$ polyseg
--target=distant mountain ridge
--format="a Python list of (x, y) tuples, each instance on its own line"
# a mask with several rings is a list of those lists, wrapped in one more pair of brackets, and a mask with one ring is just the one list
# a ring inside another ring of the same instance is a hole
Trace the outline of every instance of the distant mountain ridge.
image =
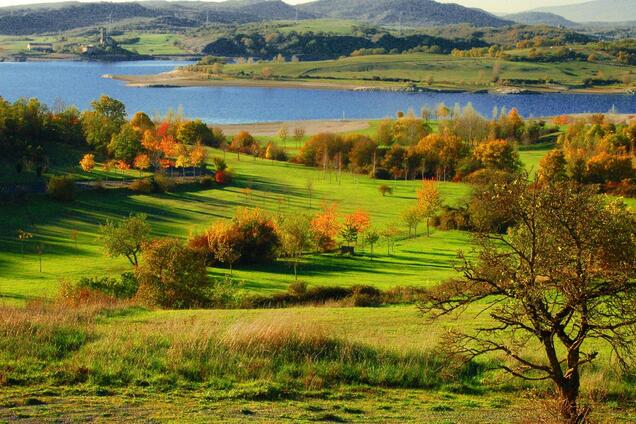
[(568, 20), (579, 23), (588, 22), (623, 22), (636, 20), (636, 0), (595, 0), (591, 1), (572, 5), (537, 8), (531, 12), (546, 12), (558, 15)]
[(527, 12), (523, 12), (504, 16), (505, 18), (520, 24), (531, 25), (546, 25), (550, 26), (572, 28), (578, 26), (578, 24), (553, 13), (543, 12), (534, 12), (531, 11)]
[(86, 26), (104, 24), (110, 21), (135, 18), (151, 18), (160, 16), (161, 12), (149, 9), (137, 3), (71, 3), (62, 7), (47, 8), (43, 4), (34, 9), (30, 9), (25, 4), (24, 8), (4, 10), (0, 8), (0, 34), (19, 35), (26, 35), (40, 33), (64, 31)]
[(482, 27), (498, 27), (508, 25), (512, 22), (497, 17), (483, 10), (467, 8), (456, 4), (439, 3), (432, 0), (318, 0), (313, 2), (303, 4), (296, 6), (301, 10), (320, 16), (332, 18), (361, 20), (381, 24), (400, 24), (416, 26), (431, 25), (446, 25), (464, 23)]
[(163, 25), (173, 22), (176, 26), (192, 27), (206, 23), (243, 23), (270, 20), (286, 20), (324, 18), (340, 18), (381, 24), (414, 26), (463, 24), (479, 27), (502, 27), (513, 23), (478, 9), (472, 9), (454, 4), (444, 4), (431, 0), (320, 0), (294, 7), (280, 0), (230, 0), (223, 2), (195, 1), (171, 1), (151, 0), (140, 2), (107, 3), (89, 3), (69, 2), (16, 6), (0, 8), (0, 34), (15, 35), (25, 35), (56, 32), (98, 25), (111, 21), (115, 22), (128, 19), (146, 18), (146, 26), (151, 27), (154, 20)]

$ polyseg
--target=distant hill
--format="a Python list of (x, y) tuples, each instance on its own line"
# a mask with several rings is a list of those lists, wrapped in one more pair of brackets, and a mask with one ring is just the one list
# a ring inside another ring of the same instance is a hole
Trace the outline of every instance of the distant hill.
[(0, 9), (0, 34), (19, 35), (26, 35), (40, 33), (64, 31), (80, 27), (103, 24), (112, 21), (135, 18), (148, 18), (157, 17), (162, 13), (147, 8), (137, 3), (70, 3), (62, 6), (53, 4), (49, 9), (44, 5), (40, 5), (30, 10), (27, 5), (22, 8)]
[(505, 16), (506, 19), (522, 24), (529, 25), (544, 25), (569, 28), (576, 27), (578, 24), (553, 13), (541, 12), (525, 12), (508, 15)]
[(124, 3), (112, 3), (108, 2), (90, 3), (68, 2), (15, 6), (0, 8), (0, 34), (13, 35), (25, 35), (65, 31), (88, 26), (102, 25), (110, 21), (115, 22), (140, 18), (151, 18), (144, 21), (143, 27), (150, 29), (155, 22), (158, 28), (175, 27), (194, 27), (206, 23), (244, 23), (271, 20), (312, 19), (317, 16), (300, 10), (280, 0), (232, 0), (224, 2), (149, 1)]
[(636, 0), (596, 0), (592, 1), (571, 5), (540, 8), (533, 11), (537, 11), (552, 13), (574, 22), (623, 22), (636, 20)]
[(444, 4), (429, 0), (318, 0), (310, 3), (298, 5), (298, 9), (319, 16), (342, 19), (349, 19), (394, 25), (400, 23), (411, 26), (440, 25), (458, 24), (465, 23), (475, 26), (484, 27), (498, 27), (511, 24), (511, 22), (497, 17), (482, 10), (468, 8), (454, 4)]
[(302, 11), (280, 0), (236, 0), (222, 3), (220, 5), (229, 6), (234, 10), (238, 11), (247, 15), (256, 16), (261, 19), (270, 20), (280, 20), (307, 19), (312, 19), (317, 17), (313, 14)]

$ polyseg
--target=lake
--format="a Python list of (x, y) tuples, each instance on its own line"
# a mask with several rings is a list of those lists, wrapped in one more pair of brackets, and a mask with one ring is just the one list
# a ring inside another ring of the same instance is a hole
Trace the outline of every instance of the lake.
[(365, 92), (317, 90), (290, 88), (217, 87), (159, 88), (132, 88), (117, 80), (101, 78), (103, 74), (138, 75), (166, 72), (186, 63), (169, 61), (145, 61), (139, 62), (98, 63), (94, 62), (48, 62), (0, 63), (0, 96), (12, 101), (22, 97), (36, 97), (49, 105), (59, 102), (76, 105), (81, 109), (88, 109), (90, 101), (105, 93), (125, 103), (130, 114), (142, 110), (150, 114), (163, 114), (170, 109), (181, 107), (188, 117), (201, 119), (210, 123), (237, 123), (316, 119), (336, 119), (381, 118), (395, 115), (396, 111), (412, 108), (417, 112), (423, 106), (433, 107), (441, 102), (451, 105), (458, 103), (464, 105), (470, 102), (482, 114), (489, 117), (494, 107), (516, 108), (526, 117), (593, 112), (607, 112), (612, 108), (621, 113), (636, 113), (636, 96), (622, 95), (549, 94), (515, 95), (423, 93)]

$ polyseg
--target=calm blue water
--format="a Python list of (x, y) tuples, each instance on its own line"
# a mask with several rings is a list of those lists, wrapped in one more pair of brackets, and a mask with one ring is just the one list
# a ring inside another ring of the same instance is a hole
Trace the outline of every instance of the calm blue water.
[(331, 119), (350, 118), (381, 118), (394, 115), (396, 111), (412, 108), (417, 112), (424, 104), (432, 107), (441, 102), (451, 105), (471, 103), (481, 113), (489, 117), (494, 106), (516, 107), (526, 117), (589, 112), (607, 112), (614, 106), (620, 113), (636, 113), (636, 96), (618, 95), (582, 95), (554, 94), (503, 96), (484, 94), (420, 94), (267, 88), (222, 87), (166, 88), (131, 88), (118, 81), (100, 77), (105, 74), (150, 74), (168, 71), (185, 62), (151, 61), (110, 63), (60, 62), (0, 63), (0, 96), (12, 101), (21, 97), (37, 97), (51, 106), (57, 101), (76, 105), (82, 109), (88, 108), (90, 101), (104, 94), (120, 99), (125, 103), (130, 114), (142, 110), (151, 114), (162, 113), (181, 106), (188, 117), (199, 118), (211, 123), (235, 123), (309, 119)]

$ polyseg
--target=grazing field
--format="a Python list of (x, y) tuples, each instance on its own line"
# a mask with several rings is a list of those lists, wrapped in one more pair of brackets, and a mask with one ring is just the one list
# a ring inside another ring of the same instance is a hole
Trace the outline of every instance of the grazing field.
[[(263, 77), (265, 68), (274, 79), (279, 78), (291, 82), (310, 82), (365, 86), (403, 84), (407, 82), (444, 89), (474, 90), (496, 88), (495, 79), (521, 82), (511, 84), (548, 91), (564, 87), (575, 88), (583, 88), (585, 79), (595, 78), (600, 75), (620, 81), (629, 71), (629, 67), (606, 63), (570, 61), (551, 63), (518, 62), (486, 57), (474, 58), (467, 58), (436, 54), (420, 53), (396, 55), (375, 55), (343, 58), (335, 60), (311, 62), (285, 63), (267, 62), (251, 64), (238, 64), (226, 65), (223, 70), (225, 77)], [(622, 87), (620, 83), (606, 88)]]
[(142, 55), (177, 55), (190, 53), (181, 47), (182, 37), (174, 34), (150, 33), (126, 32), (124, 35), (115, 37), (114, 38), (119, 44), (123, 48)]
[[(87, 275), (119, 274), (129, 268), (125, 260), (104, 258), (100, 243), (96, 239), (98, 225), (109, 219), (118, 219), (136, 211), (148, 214), (155, 236), (187, 238), (190, 233), (204, 230), (214, 219), (231, 218), (238, 207), (260, 207), (274, 214), (318, 211), (323, 202), (338, 203), (343, 214), (360, 208), (370, 213), (373, 224), (380, 228), (388, 224), (401, 225), (400, 213), (415, 202), (419, 181), (400, 181), (389, 183), (395, 186), (394, 194), (383, 198), (377, 189), (382, 182), (362, 176), (343, 173), (339, 184), (336, 173), (325, 175), (320, 171), (293, 164), (270, 161), (243, 156), (240, 161), (231, 153), (225, 157), (239, 177), (233, 187), (202, 189), (197, 186), (179, 188), (176, 192), (163, 195), (138, 195), (119, 190), (81, 193), (76, 201), (69, 205), (53, 202), (41, 195), (27, 203), (10, 205), (2, 208), (2, 247), (0, 251), (0, 262), (5, 270), (0, 277), (0, 293), (9, 298), (25, 299), (56, 294), (60, 278), (74, 279)], [(460, 232), (450, 232), (400, 241), (393, 256), (387, 257), (383, 243), (376, 245), (376, 259), (372, 261), (367, 255), (347, 259), (330, 255), (309, 256), (300, 270), (301, 277), (310, 284), (339, 285), (369, 284), (384, 288), (405, 285), (424, 285), (434, 283), (453, 275), (453, 260), (457, 250), (464, 246), (469, 236)], [(244, 281), (245, 290), (283, 291), (293, 280), (292, 271), (284, 262), (258, 269), (237, 270), (234, 277)], [(465, 184), (441, 183), (442, 196), (447, 204), (454, 204), (467, 197), (470, 188)], [(19, 229), (33, 233), (34, 238), (22, 244), (16, 238)], [(46, 246), (42, 259), (42, 273), (39, 272), (39, 256), (34, 253), (35, 246), (41, 242)], [(308, 179), (314, 182), (314, 191), (311, 206), (306, 187)], [(224, 275), (226, 270), (210, 269), (211, 274)], [(72, 231), (77, 231), (77, 246), (71, 238)], [(213, 155), (224, 156), (222, 151), (211, 151)], [(140, 174), (131, 170), (131, 175)]]

